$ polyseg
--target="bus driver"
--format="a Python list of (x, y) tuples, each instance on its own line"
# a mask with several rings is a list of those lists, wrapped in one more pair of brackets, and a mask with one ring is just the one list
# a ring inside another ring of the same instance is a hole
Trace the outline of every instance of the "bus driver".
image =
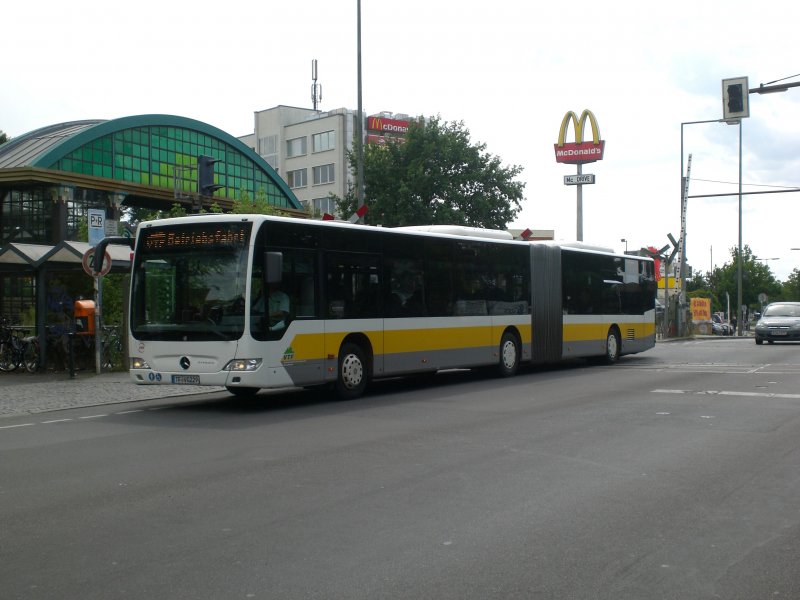
[[(269, 331), (280, 331), (286, 327), (290, 309), (290, 300), (287, 294), (280, 289), (278, 282), (271, 282), (268, 289)], [(253, 313), (261, 316), (264, 312), (264, 302), (263, 293), (259, 295), (253, 306)]]

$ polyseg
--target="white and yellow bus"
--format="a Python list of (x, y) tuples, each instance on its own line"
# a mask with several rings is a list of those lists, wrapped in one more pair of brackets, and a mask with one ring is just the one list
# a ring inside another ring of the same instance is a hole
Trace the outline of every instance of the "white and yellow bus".
[(623, 355), (647, 350), (655, 345), (655, 280), (652, 260), (576, 245), (515, 241), (508, 233), (459, 227), (386, 228), (258, 215), (204, 215), (144, 222), (138, 229), (132, 267), (129, 324), (130, 373), (135, 383), (224, 386), (235, 395), (250, 395), (262, 388), (331, 385), (344, 399), (360, 396), (371, 379), (467, 367), (494, 366), (501, 376), (513, 376), (521, 364), (551, 363), (574, 357), (593, 357), (611, 363)]

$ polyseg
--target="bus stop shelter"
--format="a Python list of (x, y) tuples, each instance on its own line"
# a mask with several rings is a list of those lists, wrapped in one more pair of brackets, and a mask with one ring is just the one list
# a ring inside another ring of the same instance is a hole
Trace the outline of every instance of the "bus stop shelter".
[[(78, 279), (87, 296), (93, 295), (94, 283), (91, 276), (83, 271), (83, 256), (92, 246), (86, 242), (64, 240), (55, 245), (32, 244), (12, 242), (0, 248), (0, 272), (9, 275), (32, 279), (35, 292), (32, 298), (34, 319), (30, 329), (38, 337), (41, 354), (41, 365), (47, 365), (47, 314), (54, 302), (72, 302), (76, 298), (63, 298), (59, 300), (54, 296), (55, 292), (48, 284), (49, 277), (58, 274)], [(126, 272), (130, 270), (131, 251), (127, 246), (109, 245), (108, 250), (112, 264), (111, 271)], [(5, 315), (18, 320), (21, 313), (30, 311), (30, 306), (19, 305), (15, 307), (16, 314)]]

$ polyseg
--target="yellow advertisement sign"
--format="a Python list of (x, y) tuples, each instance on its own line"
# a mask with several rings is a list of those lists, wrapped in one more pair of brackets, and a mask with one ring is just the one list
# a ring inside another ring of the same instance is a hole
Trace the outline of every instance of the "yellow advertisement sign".
[(711, 300), (707, 298), (690, 298), (690, 307), (693, 321), (711, 321)]

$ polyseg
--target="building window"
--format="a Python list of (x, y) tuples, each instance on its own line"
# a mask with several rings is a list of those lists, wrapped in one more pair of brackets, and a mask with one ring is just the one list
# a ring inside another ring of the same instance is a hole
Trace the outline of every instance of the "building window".
[(46, 244), (51, 242), (53, 232), (50, 212), (52, 204), (51, 192), (45, 187), (32, 187), (34, 188), (13, 189), (3, 196), (0, 206), (0, 247), (12, 242), (25, 243)]
[(335, 145), (335, 131), (329, 131), (317, 134), (313, 134), (312, 141), (313, 153), (334, 149)]
[(258, 139), (258, 154), (264, 158), (271, 167), (276, 168), (278, 164), (278, 135), (273, 135), (264, 137)]
[(287, 172), (287, 181), (290, 188), (298, 188), (307, 186), (307, 169), (304, 168)]
[(287, 158), (305, 155), (307, 154), (307, 139), (306, 136), (292, 139), (286, 141), (287, 147)]
[(332, 183), (335, 181), (334, 170), (334, 164), (321, 165), (313, 168), (313, 181), (314, 185)]
[(326, 213), (333, 215), (335, 214), (336, 208), (333, 198), (329, 197), (324, 197), (320, 198), (316, 198), (312, 199), (312, 212), (314, 216), (321, 216)]

